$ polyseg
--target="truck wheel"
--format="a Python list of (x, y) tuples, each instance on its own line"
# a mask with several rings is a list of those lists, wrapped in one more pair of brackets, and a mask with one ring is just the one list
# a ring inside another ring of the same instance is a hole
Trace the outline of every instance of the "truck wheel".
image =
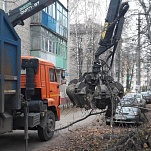
[(45, 141), (46, 141), (50, 140), (53, 136), (55, 128), (55, 116), (53, 112), (52, 111), (48, 111), (47, 116), (47, 121), (44, 127), (45, 128), (43, 128), (39, 126), (38, 129), (38, 135), (40, 139), (40, 140)]

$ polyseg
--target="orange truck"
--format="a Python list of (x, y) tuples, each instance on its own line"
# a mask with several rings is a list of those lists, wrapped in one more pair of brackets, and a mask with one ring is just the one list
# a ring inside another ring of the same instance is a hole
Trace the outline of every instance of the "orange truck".
[[(3, 66), (0, 70), (1, 75), (0, 76), (0, 94), (1, 98), (0, 103), (0, 134), (8, 132), (14, 130), (25, 130), (25, 139), (28, 140), (28, 130), (37, 130), (40, 140), (45, 141), (50, 140), (54, 134), (55, 126), (56, 121), (60, 120), (60, 107), (59, 109), (60, 101), (60, 92), (59, 87), (60, 85), (58, 81), (57, 70), (53, 63), (43, 59), (31, 56), (21, 56), (20, 60), (19, 50), (16, 54), (16, 48), (20, 46), (14, 47), (14, 43), (10, 43), (8, 48), (9, 49), (0, 49), (5, 53), (2, 53), (1, 58), (1, 65)], [(61, 77), (64, 79), (64, 74), (62, 71)], [(61, 79), (63, 85), (64, 80), (62, 80)]]
[[(22, 56), (21, 59), (21, 93), (23, 96), (27, 96), (27, 98), (22, 97), (24, 98), (22, 99), (28, 99), (29, 96), (29, 114), (37, 113), (37, 117), (35, 117), (35, 121), (33, 122), (37, 123), (35, 126), (33, 125), (30, 126), (30, 118), (29, 121), (29, 127), (31, 127), (31, 129), (36, 128), (38, 131), (38, 135), (41, 140), (49, 140), (53, 135), (55, 127), (55, 121), (61, 120), (60, 119), (60, 107), (59, 109), (60, 101), (60, 93), (58, 79), (56, 70), (54, 64), (51, 63), (46, 60), (30, 56)], [(21, 128), (18, 122), (16, 128)], [(20, 120), (23, 121), (24, 123), (24, 120)], [(23, 125), (23, 123), (20, 124)]]
[[(28, 150), (28, 130), (37, 130), (39, 138), (43, 141), (46, 141), (51, 139), (54, 133), (55, 127), (55, 122), (60, 120), (60, 107), (59, 109), (60, 101), (60, 95), (59, 84), (55, 66), (51, 63), (45, 60), (38, 58), (30, 56), (21, 56), (21, 42), (20, 38), (13, 27), (19, 24), (24, 25), (23, 21), (29, 17), (34, 14), (57, 1), (57, 0), (31, 0), (6, 14), (3, 10), (0, 9), (0, 44), (0, 107), (0, 134), (6, 133), (15, 130), (24, 130), (25, 137), (26, 143), (26, 150)], [(62, 71), (62, 78), (64, 78), (64, 75)]]

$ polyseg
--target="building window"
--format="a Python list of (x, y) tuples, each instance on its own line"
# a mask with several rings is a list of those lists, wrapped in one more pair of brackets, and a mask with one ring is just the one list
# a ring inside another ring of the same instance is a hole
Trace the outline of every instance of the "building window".
[(48, 7), (44, 8), (43, 11), (46, 11), (44, 12), (48, 13)]
[(64, 8), (63, 11), (63, 15), (67, 17), (67, 12)]
[(60, 55), (60, 45), (61, 39), (59, 38), (57, 38), (56, 49), (56, 54), (59, 55)]
[(51, 16), (55, 19), (57, 18), (55, 18), (56, 16), (56, 10), (55, 3), (43, 9), (43, 11), (47, 13), (47, 14)]
[(45, 39), (42, 35), (42, 50), (45, 50)]
[(60, 55), (60, 51), (61, 45), (59, 41), (58, 45), (57, 54)]
[(48, 41), (50, 40), (46, 39), (45, 40), (45, 50), (48, 51)]
[(56, 42), (53, 42), (53, 46), (52, 51), (54, 53), (56, 53)]
[(63, 26), (61, 24), (60, 27), (59, 33), (62, 37), (63, 35)]
[(49, 52), (52, 52), (53, 44), (53, 43), (50, 39), (49, 41)]
[(44, 51), (50, 52), (58, 55), (64, 58), (65, 59), (66, 59), (67, 49), (67, 41), (59, 37), (58, 37), (52, 33), (49, 33), (51, 32), (45, 30), (44, 28), (42, 31), (41, 45), (41, 49)]
[(63, 18), (61, 17), (63, 17), (60, 11), (57, 11), (57, 20), (61, 25), (63, 22)]
[(56, 54), (58, 54), (58, 42), (56, 42)]
[(48, 13), (51, 17), (53, 15), (53, 11), (52, 6), (51, 4), (49, 7), (48, 5)]
[(53, 34), (47, 30), (43, 28), (42, 28), (41, 32), (42, 30), (42, 37), (41, 44), (42, 42), (41, 47), (41, 49), (45, 51), (51, 52), (52, 53), (56, 53), (56, 41), (57, 37)]
[(62, 25), (65, 27), (67, 27), (67, 12), (61, 5), (57, 3), (57, 21)]
[[(44, 9), (43, 9), (46, 13), (52, 17), (52, 20), (51, 20), (53, 23), (55, 18), (55, 22), (56, 26), (57, 26), (55, 31), (62, 36), (66, 38), (67, 38), (67, 34), (68, 28), (67, 30), (68, 26), (68, 14), (66, 9), (61, 5), (57, 2), (49, 6)], [(58, 23), (60, 25), (57, 25)], [(56, 23), (57, 20), (57, 24)]]
[(62, 11), (62, 7), (58, 2), (57, 4), (57, 8), (61, 13)]
[(53, 5), (53, 16), (52, 17), (56, 19), (56, 8), (54, 3)]
[(63, 26), (67, 27), (67, 17), (63, 15)]
[(56, 54), (59, 55), (65, 59), (66, 58), (67, 48), (67, 42), (60, 38), (58, 38), (56, 45)]

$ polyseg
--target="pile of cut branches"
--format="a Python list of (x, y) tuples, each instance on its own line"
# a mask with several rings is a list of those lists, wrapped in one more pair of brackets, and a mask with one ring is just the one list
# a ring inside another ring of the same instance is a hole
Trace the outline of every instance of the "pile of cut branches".
[(151, 129), (142, 129), (135, 127), (137, 128), (130, 128), (126, 129), (125, 127), (115, 127), (114, 129), (114, 133), (111, 133), (111, 130), (109, 126), (93, 126), (93, 128), (91, 124), (91, 126), (80, 128), (74, 130), (70, 130), (70, 134), (69, 132), (64, 139), (64, 143), (63, 144), (52, 149), (51, 151), (122, 151), (143, 151), (141, 150), (147, 151), (151, 150), (150, 139), (151, 139), (150, 135)]
[(120, 150), (125, 151), (140, 151), (144, 150), (144, 151), (146, 150), (147, 151), (151, 150), (151, 144), (150, 140), (151, 138), (150, 134), (151, 130), (149, 128), (148, 130), (144, 129), (137, 129), (137, 128), (132, 130), (126, 134), (124, 134), (121, 138), (121, 136), (116, 139), (112, 138), (113, 141), (108, 149), (105, 150), (108, 151), (122, 151)]

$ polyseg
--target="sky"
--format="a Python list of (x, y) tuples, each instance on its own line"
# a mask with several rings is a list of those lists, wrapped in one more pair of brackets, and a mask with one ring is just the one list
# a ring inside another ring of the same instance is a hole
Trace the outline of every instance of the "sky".
[[(110, 0), (101, 0), (101, 2), (100, 4), (100, 0), (85, 0), (87, 1), (83, 0), (83, 1), (81, 0), (80, 3), (76, 2), (74, 3), (72, 7), (70, 7), (70, 22), (74, 24), (76, 21), (82, 23), (83, 23), (89, 18), (93, 18), (94, 22), (100, 24), (104, 24), (107, 11), (108, 5), (108, 1)], [(74, 9), (74, 14), (73, 12)], [(79, 17), (76, 17), (77, 16)]]

